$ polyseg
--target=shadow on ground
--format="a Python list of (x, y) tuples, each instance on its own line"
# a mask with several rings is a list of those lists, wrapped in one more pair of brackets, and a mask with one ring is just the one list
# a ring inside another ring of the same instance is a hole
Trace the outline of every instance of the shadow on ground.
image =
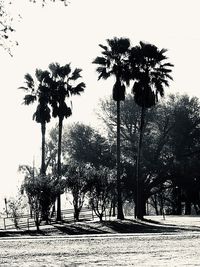
[(122, 221), (120, 220), (115, 220), (99, 222), (95, 221), (90, 221), (71, 223), (66, 223), (64, 222), (60, 224), (57, 223), (50, 226), (46, 226), (45, 228), (41, 227), (41, 230), (38, 232), (35, 230), (0, 231), (0, 237), (8, 237), (31, 236), (42, 236), (65, 235), (100, 234), (105, 234), (128, 233), (175, 233), (185, 231), (200, 231), (200, 227), (196, 226), (182, 226), (172, 225), (161, 223), (157, 221), (149, 220), (139, 221), (128, 219)]

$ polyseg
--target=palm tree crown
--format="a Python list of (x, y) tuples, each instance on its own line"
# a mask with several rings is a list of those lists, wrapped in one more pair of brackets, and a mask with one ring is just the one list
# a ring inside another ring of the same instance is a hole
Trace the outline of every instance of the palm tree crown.
[(106, 79), (111, 76), (114, 76), (116, 79), (115, 83), (113, 87), (113, 99), (116, 101), (120, 101), (125, 99), (125, 83), (129, 85), (130, 76), (127, 71), (128, 65), (128, 53), (130, 46), (130, 42), (128, 38), (118, 38), (114, 37), (116, 38), (106, 40), (108, 45), (109, 46), (105, 46), (100, 44), (99, 46), (103, 49), (101, 57), (98, 56), (93, 62), (94, 64), (98, 64), (99, 65), (96, 69), (97, 73), (99, 74), (98, 79), (102, 79), (100, 78)]
[(33, 104), (36, 100), (38, 103), (36, 110), (33, 115), (33, 118), (36, 122), (41, 124), (42, 142), (42, 149), (41, 170), (41, 174), (45, 175), (46, 168), (45, 167), (45, 143), (46, 123), (48, 123), (49, 122), (51, 118), (49, 105), (50, 97), (50, 87), (49, 89), (50, 73), (47, 71), (43, 71), (39, 69), (36, 69), (35, 75), (36, 79), (34, 81), (33, 77), (29, 74), (26, 74), (24, 78), (25, 78), (26, 87), (20, 87), (20, 89), (24, 89), (27, 94), (24, 97), (24, 104), (27, 105)]
[(61, 66), (57, 63), (50, 63), (49, 68), (51, 72), (52, 81), (51, 82), (51, 103), (53, 110), (53, 117), (58, 117), (63, 120), (65, 116), (65, 118), (69, 117), (72, 113), (71, 109), (67, 104), (65, 101), (67, 97), (68, 98), (73, 95), (80, 95), (80, 93), (84, 91), (85, 85), (82, 81), (81, 83), (75, 84), (76, 80), (82, 77), (80, 73), (81, 73), (82, 69), (76, 68), (73, 72), (69, 63), (63, 66)]
[(49, 83), (49, 77), (50, 73), (47, 71), (43, 71), (39, 69), (36, 69), (35, 75), (37, 81), (35, 81), (31, 75), (27, 73), (24, 77), (25, 79), (26, 87), (20, 87), (20, 89), (26, 90), (24, 91), (28, 93), (24, 96), (24, 99), (23, 104), (28, 105), (33, 104), (36, 100), (38, 103), (35, 113), (33, 115), (33, 119), (37, 121), (35, 122), (42, 123), (47, 123), (49, 122), (51, 117), (50, 114), (49, 102), (50, 98), (50, 91), (48, 81)]
[(136, 103), (141, 106), (148, 108), (155, 105), (158, 101), (158, 95), (164, 96), (164, 86), (169, 86), (168, 80), (172, 79), (169, 73), (171, 72), (170, 67), (174, 66), (170, 63), (166, 62), (167, 58), (165, 54), (168, 50), (164, 49), (159, 50), (156, 46), (148, 43), (140, 42), (139, 45), (132, 48), (130, 54), (130, 62), (132, 71), (132, 75), (135, 81), (133, 88), (133, 92)]

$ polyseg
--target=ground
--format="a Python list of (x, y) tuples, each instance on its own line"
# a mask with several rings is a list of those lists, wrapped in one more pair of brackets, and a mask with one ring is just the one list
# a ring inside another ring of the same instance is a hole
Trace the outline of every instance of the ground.
[(160, 217), (148, 218), (147, 222), (136, 222), (131, 219), (123, 221), (115, 220), (102, 223), (96, 222), (57, 225), (53, 228), (44, 228), (39, 235), (35, 236), (35, 232), (24, 232), (23, 235), (19, 231), (14, 234), (10, 232), (3, 236), (1, 231), (0, 246), (0, 266), (40, 266), (103, 266), (200, 266), (200, 252), (199, 248), (200, 238), (200, 217), (194, 216), (172, 216), (168, 216), (165, 221)]

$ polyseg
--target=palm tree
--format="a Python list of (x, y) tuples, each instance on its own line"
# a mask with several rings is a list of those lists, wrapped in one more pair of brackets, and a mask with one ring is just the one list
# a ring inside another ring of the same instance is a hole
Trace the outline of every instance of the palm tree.
[[(52, 81), (51, 86), (51, 103), (53, 111), (53, 117), (58, 117), (59, 122), (58, 123), (59, 132), (58, 135), (58, 148), (57, 171), (57, 175), (59, 180), (61, 176), (61, 152), (62, 136), (63, 122), (64, 118), (68, 118), (72, 113), (71, 107), (68, 106), (65, 100), (73, 95), (80, 95), (84, 91), (85, 85), (83, 82), (77, 83), (77, 80), (82, 77), (81, 74), (82, 69), (76, 68), (72, 71), (70, 64), (68, 64), (61, 66), (57, 63), (50, 63), (49, 67), (51, 74)], [(61, 221), (61, 204), (60, 193), (57, 199), (57, 221)]]
[(164, 49), (159, 50), (156, 46), (148, 43), (140, 42), (139, 45), (132, 48), (130, 54), (130, 62), (133, 72), (132, 74), (135, 81), (132, 91), (133, 91), (135, 102), (141, 107), (140, 128), (139, 138), (138, 145), (138, 150), (136, 172), (137, 187), (136, 206), (136, 217), (139, 219), (143, 219), (144, 212), (143, 193), (143, 182), (142, 175), (140, 172), (140, 166), (143, 134), (145, 119), (145, 113), (146, 109), (151, 107), (155, 105), (158, 101), (158, 96), (164, 97), (164, 86), (169, 86), (169, 80), (173, 78), (170, 75), (172, 64), (168, 62), (166, 62), (167, 58), (165, 54), (168, 50)]
[(41, 166), (40, 173), (44, 176), (46, 172), (45, 159), (45, 143), (46, 123), (48, 123), (49, 122), (51, 118), (50, 113), (49, 102), (50, 98), (49, 81), (50, 75), (48, 71), (43, 71), (37, 68), (35, 74), (36, 78), (36, 82), (30, 74), (27, 74), (24, 76), (25, 80), (26, 86), (20, 87), (20, 89), (24, 89), (27, 94), (25, 95), (23, 104), (28, 105), (32, 104), (37, 101), (37, 106), (36, 110), (33, 115), (33, 118), (36, 122), (41, 124), (42, 142), (42, 147)]
[(121, 172), (120, 165), (120, 101), (125, 100), (125, 85), (129, 85), (130, 76), (128, 74), (130, 73), (127, 71), (128, 63), (128, 53), (130, 45), (130, 42), (128, 38), (118, 38), (114, 37), (116, 38), (106, 40), (108, 45), (109, 46), (105, 46), (100, 44), (98, 45), (103, 49), (101, 57), (96, 57), (96, 59), (92, 62), (99, 65), (96, 70), (99, 75), (97, 79), (106, 79), (114, 75), (115, 81), (113, 88), (113, 98), (117, 103), (117, 194), (118, 212), (117, 219), (124, 219), (123, 211), (122, 206), (121, 185), (120, 178), (120, 170)]

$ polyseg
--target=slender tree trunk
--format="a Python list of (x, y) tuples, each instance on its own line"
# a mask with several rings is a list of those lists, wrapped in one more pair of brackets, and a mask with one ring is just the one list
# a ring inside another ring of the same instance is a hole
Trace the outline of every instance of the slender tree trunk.
[(120, 175), (121, 170), (120, 157), (120, 101), (117, 101), (117, 219), (119, 219), (123, 220), (124, 218), (123, 210), (122, 205), (122, 197)]
[(191, 215), (191, 201), (187, 199), (186, 198), (185, 207), (185, 215)]
[[(61, 178), (61, 150), (62, 136), (63, 120), (62, 118), (59, 118), (59, 128), (58, 145), (58, 153), (57, 170), (57, 176), (58, 182)], [(60, 193), (57, 197), (57, 221), (61, 221), (61, 196)]]
[(116, 197), (114, 192), (114, 196), (112, 202), (112, 216), (115, 217), (116, 215)]
[(176, 210), (176, 215), (182, 215), (182, 211), (181, 200), (181, 189), (182, 188), (178, 187), (176, 192), (177, 194), (177, 205), (176, 203), (177, 207)]
[(154, 206), (156, 214), (157, 215), (159, 215), (158, 209), (158, 205), (157, 196), (156, 193), (153, 197), (152, 195), (152, 199)]
[(43, 175), (45, 175), (46, 172), (45, 167), (45, 139), (46, 127), (46, 123), (41, 123), (41, 127), (42, 139), (42, 149), (41, 164), (41, 168), (40, 173)]
[(81, 209), (80, 208), (79, 206), (78, 208), (78, 204), (75, 204), (74, 207), (74, 221), (79, 221), (79, 217)]
[(136, 174), (136, 207), (135, 209), (136, 215), (135, 217), (142, 220), (144, 215), (143, 206), (143, 201), (144, 195), (143, 197), (144, 191), (143, 193), (144, 187), (144, 185), (141, 172), (140, 171), (141, 152), (142, 148), (142, 144), (144, 125), (145, 113), (145, 109), (144, 105), (141, 109), (141, 110), (140, 129), (138, 147), (137, 157)]

